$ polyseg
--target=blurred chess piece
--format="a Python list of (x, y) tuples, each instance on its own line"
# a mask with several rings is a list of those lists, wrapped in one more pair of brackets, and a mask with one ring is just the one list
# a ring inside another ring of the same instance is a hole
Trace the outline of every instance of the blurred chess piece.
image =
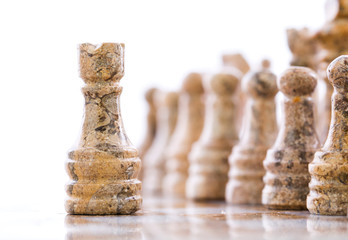
[(224, 54), (222, 57), (223, 65), (228, 67), (229, 66), (233, 67), (237, 69), (244, 75), (250, 70), (250, 67), (248, 63), (244, 57), (240, 53), (237, 53), (233, 54)]
[(179, 97), (178, 113), (178, 117), (176, 126), (168, 147), (166, 170), (166, 176), (163, 183), (163, 191), (168, 196), (181, 197), (185, 197), (186, 182), (188, 175), (188, 170), (189, 166), (188, 155), (191, 150), (191, 146), (200, 136), (204, 122), (204, 92), (201, 75), (197, 73), (191, 73), (186, 78), (183, 83)]
[(244, 122), (240, 142), (235, 146), (229, 159), (230, 163), (229, 180), (226, 189), (226, 200), (231, 203), (238, 204), (261, 204), (261, 198), (262, 190), (264, 186), (263, 179), (265, 172), (263, 166), (263, 161), (266, 155), (267, 150), (271, 147), (276, 137), (277, 131), (277, 126), (275, 110), (275, 103), (274, 98), (278, 90), (276, 83), (276, 76), (269, 71), (270, 61), (264, 60), (262, 64), (262, 70), (248, 73), (243, 79), (242, 84), (242, 88), (247, 97), (247, 102), (245, 108)]
[(119, 83), (124, 74), (124, 44), (114, 43), (104, 43), (98, 46), (87, 43), (79, 44), (80, 62), (80, 76), (86, 84), (82, 89), (85, 100), (85, 113), (81, 136), (78, 146), (68, 154), (68, 159), (66, 163), (66, 169), (71, 180), (66, 186), (66, 191), (68, 195), (65, 206), (67, 213), (72, 214), (105, 215), (110, 214), (131, 214), (140, 209), (142, 200), (141, 193), (141, 183), (137, 178), (140, 169), (141, 161), (138, 156), (138, 151), (131, 143), (125, 132), (120, 111), (120, 96), (122, 89)]
[(148, 106), (147, 118), (146, 124), (147, 124), (145, 137), (140, 147), (139, 148), (139, 155), (142, 160), (142, 166), (141, 170), (139, 174), (139, 179), (143, 178), (144, 165), (146, 164), (144, 160), (145, 160), (144, 157), (146, 153), (153, 143), (153, 141), (155, 138), (156, 134), (157, 122), (156, 118), (157, 110), (157, 105), (155, 100), (155, 96), (159, 89), (155, 88), (151, 88), (146, 91), (145, 96), (146, 101)]
[(189, 170), (189, 177), (186, 186), (186, 197), (195, 200), (211, 200), (224, 199), (225, 193), (225, 188), (228, 178), (228, 157), (233, 146), (238, 140), (238, 135), (235, 124), (236, 112), (236, 105), (233, 96), (235, 90), (240, 80), (240, 76), (239, 72), (228, 71), (215, 74), (208, 78), (205, 85), (206, 99), (205, 105), (206, 109), (203, 131), (198, 141), (193, 145), (192, 150), (189, 156), (190, 165)]
[(318, 115), (320, 116), (318, 124), (318, 132), (321, 142), (323, 143), (327, 136), (331, 119), (331, 103), (330, 101), (333, 89), (328, 80), (326, 74), (326, 70), (329, 64), (336, 58), (341, 55), (348, 55), (348, 0), (328, 0), (326, 6), (326, 13), (327, 21), (315, 35), (315, 39), (318, 43), (318, 47), (317, 60), (318, 62), (316, 70), (321, 78), (325, 80), (326, 86), (322, 88), (321, 96), (318, 102)]
[(145, 164), (143, 164), (144, 170), (143, 190), (144, 194), (153, 195), (162, 195), (162, 183), (165, 176), (166, 153), (169, 142), (175, 128), (177, 119), (178, 101), (178, 92), (157, 92), (155, 97), (158, 104), (157, 111), (157, 125), (156, 136), (151, 147), (150, 147), (145, 156), (144, 159)]
[(307, 200), (307, 207), (310, 212), (314, 214), (331, 215), (347, 215), (348, 199), (348, 140), (348, 100), (347, 96), (348, 84), (348, 55), (337, 57), (328, 68), (328, 78), (334, 89), (332, 97), (332, 117), (329, 134), (324, 145), (320, 150), (316, 152), (313, 162), (309, 166), (309, 171), (311, 175), (310, 190)]
[[(235, 53), (233, 54), (225, 54), (222, 56), (223, 66), (223, 70), (228, 70), (236, 72), (236, 70), (240, 71), (241, 79), (244, 75), (248, 73), (250, 69), (250, 67), (248, 63), (241, 53)], [(238, 84), (234, 94), (234, 100), (236, 104), (237, 102), (236, 109), (236, 119), (235, 124), (239, 135), (239, 131), (241, 128), (243, 119), (244, 111), (246, 100), (246, 96), (241, 89), (241, 84)]]
[(291, 66), (299, 66), (308, 67), (314, 69), (317, 64), (316, 59), (317, 47), (317, 43), (312, 32), (307, 28), (297, 29), (291, 28), (287, 30), (287, 35), (288, 45), (290, 50), (292, 54), (292, 59), (290, 63)]
[(280, 130), (276, 141), (272, 148), (267, 151), (267, 155), (264, 161), (264, 165), (266, 172), (264, 179), (265, 186), (262, 193), (262, 203), (272, 209), (291, 209), (295, 210), (302, 209), (306, 209), (306, 197), (309, 191), (308, 186), (310, 178), (308, 171), (308, 163), (312, 161), (316, 150), (320, 146), (314, 125), (313, 102), (311, 96), (316, 86), (317, 82), (315, 74), (311, 69), (303, 67), (290, 67), (281, 76), (278, 80), (278, 86), (283, 95), (283, 110), (284, 112)]

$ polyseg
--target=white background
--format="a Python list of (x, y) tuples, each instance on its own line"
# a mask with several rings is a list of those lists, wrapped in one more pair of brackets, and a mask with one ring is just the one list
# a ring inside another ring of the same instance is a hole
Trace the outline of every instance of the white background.
[(67, 152), (73, 145), (78, 136), (82, 120), (83, 108), (83, 99), (80, 89), (83, 81), (78, 77), (77, 52), (77, 44), (84, 42), (98, 43), (103, 42), (123, 42), (127, 45), (125, 62), (126, 74), (121, 83), (124, 87), (121, 102), (125, 127), (129, 137), (135, 145), (139, 146), (144, 136), (146, 108), (143, 96), (144, 92), (148, 87), (155, 86), (167, 90), (178, 89), (183, 78), (190, 71), (213, 71), (221, 66), (221, 53), (241, 51), (253, 66), (257, 66), (262, 58), (267, 57), (271, 59), (274, 72), (278, 74), (286, 68), (290, 59), (290, 53), (287, 46), (285, 29), (289, 27), (309, 27), (315, 29), (324, 23), (324, 0), (254, 0), (174, 1), (94, 1), (80, 0), (58, 1), (32, 1), (0, 1), (0, 70), (1, 88), (0, 101), (0, 185), (1, 189), (0, 209), (26, 209), (64, 212), (64, 184), (67, 179), (64, 167)]

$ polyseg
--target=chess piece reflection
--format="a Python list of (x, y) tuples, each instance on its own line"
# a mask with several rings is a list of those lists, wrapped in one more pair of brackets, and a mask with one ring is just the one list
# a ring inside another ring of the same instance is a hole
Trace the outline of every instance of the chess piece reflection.
[(263, 161), (266, 155), (267, 150), (274, 142), (277, 132), (277, 127), (275, 111), (275, 103), (274, 98), (278, 90), (276, 83), (276, 76), (268, 70), (269, 62), (265, 60), (261, 71), (248, 73), (243, 79), (242, 84), (243, 90), (247, 96), (247, 103), (245, 107), (244, 124), (240, 142), (235, 146), (229, 159), (230, 162), (229, 181), (226, 188), (226, 200), (231, 203), (238, 204), (261, 204), (261, 198), (262, 190), (264, 186), (263, 179), (265, 172), (263, 166)]
[(122, 218), (111, 216), (92, 216), (70, 215), (65, 216), (66, 240), (81, 240), (104, 239), (119, 239), (140, 240), (144, 239), (143, 232), (143, 224), (141, 218), (138, 216), (123, 216)]
[(142, 198), (140, 194), (141, 188), (141, 183), (137, 178), (141, 162), (136, 149), (131, 143), (125, 132), (122, 121), (119, 102), (122, 88), (118, 83), (124, 74), (124, 44), (112, 43), (104, 43), (97, 46), (87, 43), (79, 45), (80, 55), (80, 75), (86, 84), (82, 89), (85, 100), (85, 112), (80, 141), (77, 147), (68, 154), (69, 159), (66, 163), (66, 169), (71, 180), (66, 186), (66, 191), (68, 195), (65, 206), (67, 212), (71, 214), (89, 214), (93, 215), (116, 214), (130, 214), (140, 209)]
[(310, 190), (307, 200), (307, 207), (310, 212), (314, 214), (333, 215), (347, 215), (348, 199), (348, 128), (348, 100), (347, 96), (348, 84), (348, 55), (338, 57), (332, 62), (328, 68), (328, 78), (333, 86), (334, 90), (332, 97), (332, 117), (330, 129), (328, 137), (322, 149), (316, 152), (314, 160), (309, 166), (309, 171), (311, 175)]
[(283, 73), (278, 82), (278, 86), (283, 95), (283, 108), (284, 112), (280, 130), (276, 141), (272, 148), (268, 150), (264, 165), (266, 172), (264, 179), (265, 186), (262, 193), (262, 203), (273, 209), (292, 209), (297, 210), (306, 208), (306, 197), (309, 191), (308, 186), (310, 178), (308, 171), (308, 163), (313, 160), (314, 153), (319, 145), (318, 138), (314, 126), (313, 102), (311, 96), (316, 86), (317, 81), (314, 72), (308, 68), (302, 67), (291, 67)]
[(196, 73), (191, 73), (185, 79), (179, 96), (178, 117), (176, 127), (168, 147), (166, 169), (167, 173), (163, 183), (163, 191), (168, 196), (185, 197), (186, 179), (187, 181), (189, 164), (188, 159), (188, 155), (191, 150), (191, 145), (200, 137), (204, 122), (204, 100), (203, 98), (204, 92), (201, 75)]
[(224, 199), (225, 193), (225, 188), (227, 181), (228, 167), (228, 157), (233, 146), (238, 140), (238, 135), (235, 124), (236, 114), (236, 106), (233, 96), (235, 90), (239, 82), (239, 75), (229, 71), (216, 74), (209, 78), (205, 85), (206, 99), (206, 111), (204, 123), (205, 123), (200, 139), (193, 145), (192, 150), (189, 156), (190, 165), (189, 170), (189, 177), (186, 186), (186, 197), (191, 199), (200, 200), (209, 200)]

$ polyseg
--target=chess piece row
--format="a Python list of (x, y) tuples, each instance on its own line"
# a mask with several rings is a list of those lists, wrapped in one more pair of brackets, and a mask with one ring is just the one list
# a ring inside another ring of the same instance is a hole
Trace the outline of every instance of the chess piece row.
[[(308, 209), (313, 213), (338, 215), (347, 213), (345, 178), (348, 174), (346, 167), (347, 161), (345, 153), (345, 106), (347, 100), (344, 92), (347, 78), (344, 74), (348, 66), (347, 55), (334, 60), (328, 69), (328, 76), (335, 89), (333, 100), (333, 120), (328, 138), (323, 148), (318, 152), (320, 146), (315, 127), (315, 118), (312, 95), (317, 84), (316, 73), (307, 67), (291, 67), (280, 76), (276, 85), (276, 76), (269, 71), (269, 62), (264, 61), (262, 70), (255, 72), (251, 72), (244, 76), (242, 83), (242, 89), (247, 98), (244, 111), (244, 124), (239, 142), (235, 125), (237, 112), (236, 103), (233, 98), (241, 77), (241, 72), (229, 69), (210, 76), (203, 86), (202, 81), (197, 74), (189, 75), (183, 85), (182, 91), (179, 96), (178, 123), (169, 142), (168, 148), (162, 152), (162, 168), (166, 164), (165, 175), (148, 183), (145, 175), (144, 184), (161, 185), (163, 193), (167, 196), (178, 196), (198, 200), (224, 199), (228, 202), (238, 204), (266, 204), (269, 208), (282, 209)], [(283, 119), (277, 136), (274, 96), (277, 92), (277, 84), (282, 96)], [(202, 104), (203, 89), (205, 89), (205, 105)], [(147, 158), (151, 157), (150, 153), (145, 159), (145, 171)], [(205, 117), (203, 117), (203, 108), (205, 108)], [(152, 171), (155, 165), (151, 165)]]

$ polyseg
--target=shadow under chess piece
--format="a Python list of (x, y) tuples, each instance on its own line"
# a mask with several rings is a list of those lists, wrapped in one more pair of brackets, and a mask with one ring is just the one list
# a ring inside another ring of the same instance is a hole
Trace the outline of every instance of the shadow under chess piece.
[(330, 65), (327, 71), (329, 80), (334, 88), (334, 92), (332, 96), (332, 118), (328, 137), (322, 149), (316, 152), (313, 162), (309, 166), (309, 171), (311, 175), (310, 190), (307, 200), (307, 207), (310, 212), (314, 214), (331, 215), (346, 215), (348, 204), (348, 139), (347, 135), (348, 129), (348, 98), (347, 94), (348, 86), (348, 55), (337, 57)]
[(245, 107), (244, 124), (240, 142), (235, 146), (229, 159), (230, 164), (229, 179), (226, 189), (226, 201), (235, 204), (261, 204), (261, 200), (262, 190), (264, 186), (263, 179), (265, 172), (263, 166), (263, 162), (267, 151), (274, 142), (277, 132), (277, 125), (275, 111), (275, 103), (274, 98), (278, 90), (276, 80), (276, 76), (268, 70), (269, 62), (265, 60), (263, 63), (264, 67), (261, 71), (248, 73), (243, 79), (242, 84), (242, 88), (247, 97), (247, 102)]
[(224, 199), (225, 193), (225, 188), (228, 178), (228, 157), (234, 144), (238, 141), (238, 135), (235, 124), (236, 113), (235, 104), (233, 97), (234, 92), (239, 82), (238, 76), (232, 72), (224, 72), (213, 75), (205, 84), (206, 100), (206, 110), (203, 130), (200, 139), (193, 145), (192, 150), (189, 156), (190, 165), (189, 170), (189, 177), (186, 184), (186, 197), (191, 199), (200, 200), (211, 200)]
[(167, 173), (163, 183), (163, 190), (166, 196), (185, 197), (186, 179), (187, 181), (189, 164), (188, 159), (188, 155), (191, 150), (192, 144), (199, 138), (204, 124), (204, 102), (203, 100), (204, 92), (201, 75), (196, 73), (191, 73), (185, 78), (179, 97), (179, 103), (177, 124), (169, 144), (168, 148), (166, 168)]
[(317, 82), (314, 72), (308, 68), (302, 67), (291, 67), (282, 74), (278, 81), (278, 86), (283, 95), (283, 117), (277, 139), (272, 148), (268, 150), (264, 165), (266, 172), (264, 179), (265, 186), (262, 193), (262, 203), (272, 209), (294, 209), (292, 210), (306, 209), (306, 197), (309, 191), (308, 186), (310, 178), (308, 171), (308, 163), (313, 160), (314, 153), (320, 144), (314, 126), (313, 102), (311, 96), (316, 86)]
[(104, 43), (97, 46), (87, 43), (79, 45), (80, 57), (80, 75), (86, 84), (82, 89), (85, 100), (85, 112), (80, 141), (76, 149), (68, 153), (69, 158), (66, 163), (66, 169), (71, 180), (66, 186), (66, 191), (68, 195), (65, 206), (67, 212), (71, 214), (89, 214), (93, 215), (118, 214), (131, 214), (140, 209), (142, 199), (140, 195), (141, 183), (137, 178), (141, 163), (136, 149), (129, 140), (125, 132), (122, 121), (119, 102), (122, 88), (118, 83), (124, 74), (124, 44), (112, 43)]
[(143, 165), (144, 169), (144, 175), (143, 188), (144, 194), (154, 195), (158, 195), (162, 194), (162, 183), (165, 176), (166, 152), (168, 144), (176, 126), (178, 105), (178, 93), (174, 92), (161, 92), (156, 95), (156, 102), (158, 102), (157, 119), (157, 133), (152, 145), (145, 156)]

